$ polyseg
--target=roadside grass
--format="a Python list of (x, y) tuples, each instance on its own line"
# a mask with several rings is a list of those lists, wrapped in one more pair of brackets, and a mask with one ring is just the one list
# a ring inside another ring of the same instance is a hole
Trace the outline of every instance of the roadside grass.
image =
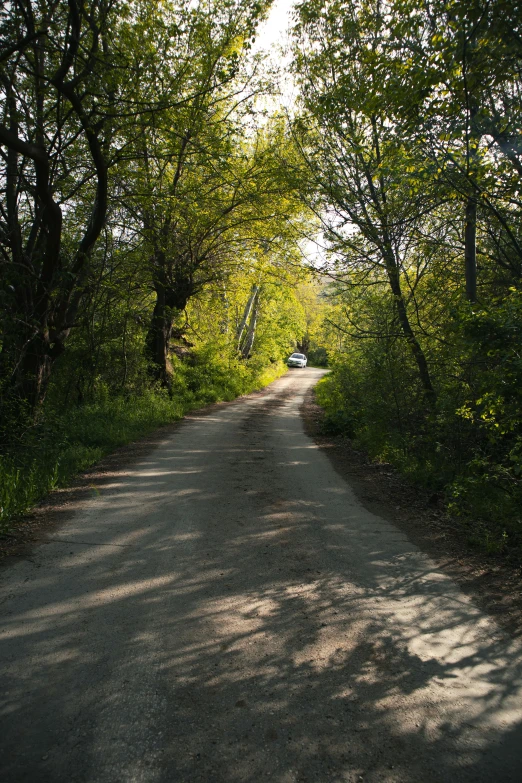
[(466, 538), (468, 545), (492, 555), (502, 555), (522, 562), (522, 489), (519, 472), (514, 476), (513, 467), (505, 468), (500, 459), (496, 463), (491, 453), (486, 460), (474, 458), (470, 448), (467, 459), (456, 449), (449, 448), (451, 437), (447, 434), (453, 423), (453, 433), (457, 432), (459, 422), (457, 418), (446, 423), (444, 430), (440, 424), (441, 416), (418, 437), (410, 431), (402, 441), (397, 432), (383, 420), (389, 411), (383, 404), (384, 417), (370, 400), (341, 393), (339, 379), (335, 371), (319, 381), (315, 388), (316, 401), (324, 411), (322, 430), (325, 435), (346, 437), (375, 464), (390, 464), (412, 484), (432, 494), (434, 501), (442, 506), (451, 518), (453, 524)]
[(15, 519), (29, 510), (55, 488), (64, 487), (78, 474), (86, 470), (116, 449), (150, 434), (163, 425), (178, 421), (189, 412), (214, 402), (230, 400), (264, 387), (285, 373), (286, 369), (282, 362), (276, 362), (267, 367), (247, 367), (243, 365), (224, 367), (222, 363), (205, 363), (204, 357), (192, 367), (176, 366), (176, 380), (171, 396), (163, 389), (146, 389), (138, 395), (129, 395), (103, 399), (59, 413), (49, 409), (38, 425), (29, 428), (16, 446), (0, 456), (0, 533), (6, 533)]

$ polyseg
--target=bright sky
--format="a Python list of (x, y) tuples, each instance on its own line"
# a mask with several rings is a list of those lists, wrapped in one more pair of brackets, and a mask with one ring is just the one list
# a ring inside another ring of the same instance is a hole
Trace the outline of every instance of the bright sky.
[[(274, 102), (271, 108), (275, 109), (280, 102), (288, 108), (292, 106), (295, 96), (295, 86), (291, 75), (285, 67), (290, 64), (291, 58), (288, 50), (284, 55), (283, 51), (289, 42), (288, 30), (292, 21), (291, 12), (294, 5), (294, 0), (275, 0), (267, 19), (259, 28), (253, 48), (253, 53), (266, 52), (270, 59), (274, 61), (281, 69), (280, 86), (281, 95), (279, 101)], [(312, 240), (301, 242), (301, 248), (309, 264), (316, 267), (322, 267), (325, 262), (323, 247)]]
[(275, 0), (272, 6), (266, 21), (259, 26), (258, 33), (252, 49), (253, 53), (264, 52), (273, 65), (279, 72), (279, 82), (280, 98), (272, 105), (273, 110), (279, 104), (289, 108), (293, 105), (295, 98), (295, 86), (289, 70), (291, 56), (288, 50), (289, 38), (289, 28), (292, 21), (291, 16), (294, 0)]
[(294, 0), (275, 0), (270, 11), (268, 19), (261, 25), (254, 46), (254, 51), (264, 50), (266, 51), (271, 49), (275, 50), (278, 45), (284, 46), (288, 39), (287, 32), (290, 22), (290, 13), (294, 4)]

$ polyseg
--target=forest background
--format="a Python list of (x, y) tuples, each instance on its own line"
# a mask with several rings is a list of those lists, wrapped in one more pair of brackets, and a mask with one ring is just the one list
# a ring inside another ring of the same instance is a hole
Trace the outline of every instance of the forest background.
[[(333, 369), (317, 389), (330, 428), (348, 435), (374, 459), (391, 462), (434, 493), (469, 530), (472, 538), (491, 551), (519, 552), (522, 542), (521, 178), (522, 174), (521, 21), (516, 0), (388, 0), (305, 0), (293, 6), (289, 52), (279, 72), (254, 46), (256, 32), (270, 10), (270, 2), (157, 0), (14, 0), (0, 14), (0, 189), (0, 522), (4, 527), (45, 493), (118, 446), (198, 406), (256, 389), (284, 372), (286, 355), (297, 347)], [(312, 239), (322, 251), (306, 260)]]

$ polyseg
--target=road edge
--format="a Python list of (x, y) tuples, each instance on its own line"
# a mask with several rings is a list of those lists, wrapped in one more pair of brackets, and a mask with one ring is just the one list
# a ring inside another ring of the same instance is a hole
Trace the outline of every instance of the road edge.
[(410, 541), (431, 557), (441, 571), (454, 580), (467, 595), (505, 631), (513, 637), (522, 636), (522, 584), (520, 567), (495, 556), (472, 550), (466, 540), (465, 534), (425, 491), (410, 484), (389, 465), (375, 465), (364, 452), (356, 450), (348, 437), (324, 433), (324, 411), (316, 402), (314, 386), (306, 394), (300, 410), (306, 433), (324, 452), (337, 472), (351, 487), (360, 503), (369, 511), (385, 518), (405, 533)]

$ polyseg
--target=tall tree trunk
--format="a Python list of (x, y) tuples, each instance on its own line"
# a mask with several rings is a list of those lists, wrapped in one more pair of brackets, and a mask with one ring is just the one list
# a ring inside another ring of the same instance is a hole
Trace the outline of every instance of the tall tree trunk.
[(230, 320), (229, 315), (229, 310), (230, 306), (225, 283), (223, 282), (220, 294), (220, 298), (223, 305), (224, 313), (220, 325), (220, 334), (228, 334), (229, 330), (229, 324)]
[(182, 313), (194, 292), (195, 288), (191, 275), (183, 272), (172, 258), (167, 258), (164, 252), (157, 252), (153, 260), (152, 267), (154, 274), (154, 285), (156, 293), (156, 300), (148, 332), (146, 337), (145, 352), (149, 362), (149, 372), (161, 385), (170, 390), (172, 385), (173, 370), (169, 355), (170, 351), (170, 341), (173, 336), (183, 341), (183, 330), (174, 330), (175, 319)]
[[(404, 336), (409, 345), (416, 364), (426, 400), (432, 408), (436, 402), (436, 394), (431, 379), (427, 361), (421, 346), (416, 337), (410, 323), (404, 298), (401, 287), (400, 270), (395, 253), (388, 226), (388, 214), (387, 191), (385, 179), (382, 173), (378, 176), (380, 187), (379, 192), (374, 188), (371, 170), (367, 169), (366, 174), (374, 202), (381, 217), (382, 244), (380, 246), (389, 282), (394, 298), (397, 315)], [(377, 161), (381, 164), (381, 156), (379, 136), (376, 118), (372, 117), (374, 147)], [(373, 230), (368, 238), (374, 242)]]
[(255, 337), (257, 322), (259, 307), (259, 289), (257, 286), (252, 305), (252, 312), (249, 327), (245, 341), (241, 350), (242, 357), (246, 359), (250, 355), (253, 345)]
[(479, 110), (480, 80), (481, 82), (480, 69), (476, 60), (479, 44), (479, 28), (474, 24), (469, 32), (465, 29), (462, 30), (462, 70), (466, 104), (467, 119), (466, 128), (466, 172), (468, 180), (468, 194), (465, 210), (465, 284), (467, 300), (472, 303), (476, 302), (477, 284), (476, 243), (478, 178), (478, 157), (481, 133), (477, 120)]
[[(21, 415), (31, 412), (35, 418), (45, 399), (53, 366), (64, 349), (64, 342), (69, 333), (70, 328), (54, 333), (48, 326), (54, 319), (55, 311), (48, 299), (41, 296), (41, 307), (34, 307), (32, 303), (36, 297), (36, 292), (26, 285), (23, 295), (17, 296), (16, 304), (10, 309), (11, 328), (2, 335), (0, 358), (0, 406), (7, 404), (13, 410), (18, 409)], [(33, 329), (29, 319), (33, 316)]]
[(253, 285), (251, 290), (251, 294), (248, 300), (244, 310), (243, 316), (239, 325), (236, 333), (237, 343), (238, 350), (240, 350), (243, 337), (251, 312), (254, 301), (256, 299), (259, 289), (257, 285)]
[(385, 260), (387, 273), (391, 289), (394, 297), (397, 314), (402, 331), (409, 345), (418, 369), (420, 379), (426, 398), (431, 407), (436, 403), (436, 393), (432, 383), (427, 361), (421, 346), (416, 337), (410, 323), (400, 283), (399, 268), (390, 250), (386, 255)]
[(56, 357), (51, 355), (50, 347), (44, 337), (37, 335), (26, 348), (24, 359), (20, 363), (18, 372), (20, 395), (21, 399), (28, 403), (31, 410), (35, 413), (44, 400), (46, 395), (53, 365)]
[(149, 363), (149, 371), (152, 377), (164, 387), (170, 390), (172, 383), (172, 368), (169, 357), (169, 345), (172, 332), (173, 314), (166, 304), (165, 286), (156, 284), (156, 300), (145, 343), (145, 350)]
[(477, 285), (476, 244), (477, 206), (477, 199), (473, 196), (467, 199), (466, 208), (465, 239), (465, 270), (466, 294), (468, 301), (473, 303), (476, 301)]
[(307, 331), (303, 336), (301, 340), (297, 342), (297, 347), (298, 351), (306, 355), (308, 354), (310, 346), (310, 336)]

